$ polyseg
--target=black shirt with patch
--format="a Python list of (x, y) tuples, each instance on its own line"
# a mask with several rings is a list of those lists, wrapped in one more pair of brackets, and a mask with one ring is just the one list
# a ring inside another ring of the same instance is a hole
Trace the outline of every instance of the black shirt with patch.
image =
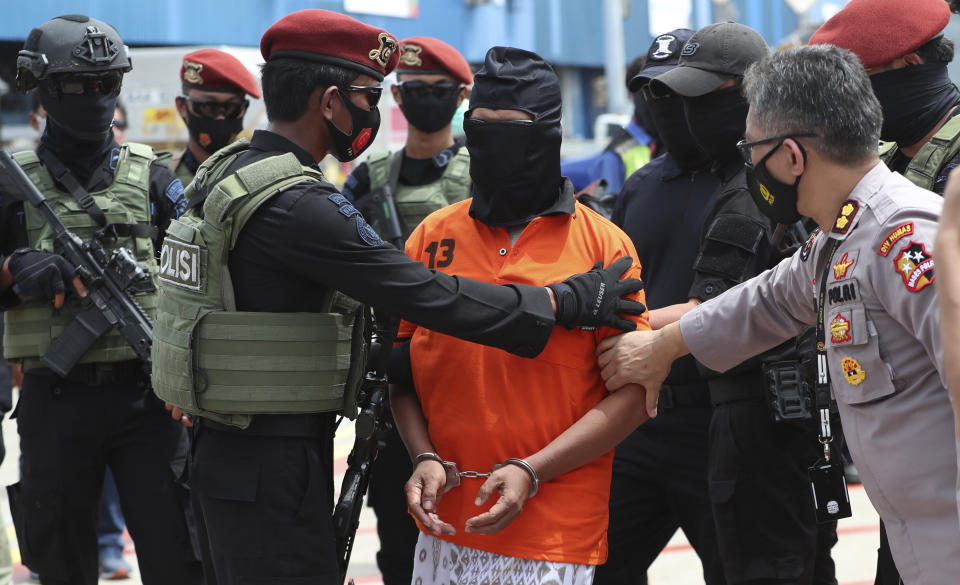
[[(464, 138), (458, 137), (452, 146), (442, 151), (436, 156), (425, 159), (412, 158), (406, 155), (404, 149), (398, 182), (403, 185), (412, 186), (418, 186), (431, 184), (441, 179), (448, 163), (453, 157), (464, 145)], [(354, 202), (371, 191), (369, 168), (365, 161), (357, 166), (350, 174), (345, 182), (342, 193), (350, 202)]]

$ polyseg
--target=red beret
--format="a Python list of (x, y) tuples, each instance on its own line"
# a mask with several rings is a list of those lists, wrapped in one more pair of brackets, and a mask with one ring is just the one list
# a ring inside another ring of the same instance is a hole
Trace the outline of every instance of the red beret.
[(245, 93), (255, 98), (260, 98), (261, 94), (257, 82), (246, 67), (236, 58), (225, 52), (215, 49), (203, 49), (184, 55), (180, 75), (182, 82), (189, 87), (202, 90), (213, 91), (237, 91)]
[(397, 40), (393, 36), (379, 28), (367, 25), (347, 15), (320, 9), (305, 9), (290, 14), (277, 21), (263, 35), (260, 46), (263, 58), (267, 61), (279, 58), (293, 58), (342, 66), (372, 77), (380, 81), (395, 68), (399, 57)]
[(950, 8), (945, 0), (851, 0), (848, 4), (820, 27), (809, 40), (810, 44), (830, 44), (849, 50), (858, 56), (864, 67), (868, 69), (886, 64), (917, 49), (933, 38), (945, 28), (950, 19)]
[(400, 41), (400, 55), (396, 73), (415, 73), (419, 74), (434, 73), (450, 74), (466, 85), (473, 85), (473, 73), (467, 61), (454, 47), (443, 41), (429, 37), (411, 37)]

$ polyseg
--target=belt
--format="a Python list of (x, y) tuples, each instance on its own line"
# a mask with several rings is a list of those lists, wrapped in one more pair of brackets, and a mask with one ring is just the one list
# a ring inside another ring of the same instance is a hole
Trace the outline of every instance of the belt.
[(139, 360), (127, 360), (129, 361), (78, 364), (74, 366), (66, 376), (62, 377), (46, 367), (38, 367), (30, 368), (27, 373), (46, 377), (57, 378), (70, 382), (93, 386), (107, 384), (120, 384), (135, 383), (149, 379), (143, 363)]
[(755, 371), (737, 375), (718, 377), (709, 380), (709, 394), (712, 405), (717, 406), (726, 403), (749, 400), (764, 400), (766, 396), (763, 374), (759, 371)]
[(682, 407), (711, 407), (709, 388), (706, 382), (698, 382), (689, 384), (666, 384), (662, 385), (659, 395), (658, 402), (658, 409), (669, 410)]

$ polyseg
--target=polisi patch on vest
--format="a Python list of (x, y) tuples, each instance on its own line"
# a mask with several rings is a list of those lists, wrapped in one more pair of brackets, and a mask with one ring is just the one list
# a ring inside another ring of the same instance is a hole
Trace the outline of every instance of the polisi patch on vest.
[(189, 244), (168, 237), (164, 240), (161, 251), (159, 279), (164, 282), (182, 288), (195, 291), (200, 291), (202, 287), (202, 281), (200, 273), (200, 246)]

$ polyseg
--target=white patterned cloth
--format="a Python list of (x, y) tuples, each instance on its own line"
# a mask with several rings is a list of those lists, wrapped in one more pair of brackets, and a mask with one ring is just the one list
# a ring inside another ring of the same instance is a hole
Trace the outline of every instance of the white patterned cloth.
[(411, 585), (592, 585), (596, 566), (526, 559), (502, 555), (454, 544), (420, 531), (415, 551), (415, 561)]

